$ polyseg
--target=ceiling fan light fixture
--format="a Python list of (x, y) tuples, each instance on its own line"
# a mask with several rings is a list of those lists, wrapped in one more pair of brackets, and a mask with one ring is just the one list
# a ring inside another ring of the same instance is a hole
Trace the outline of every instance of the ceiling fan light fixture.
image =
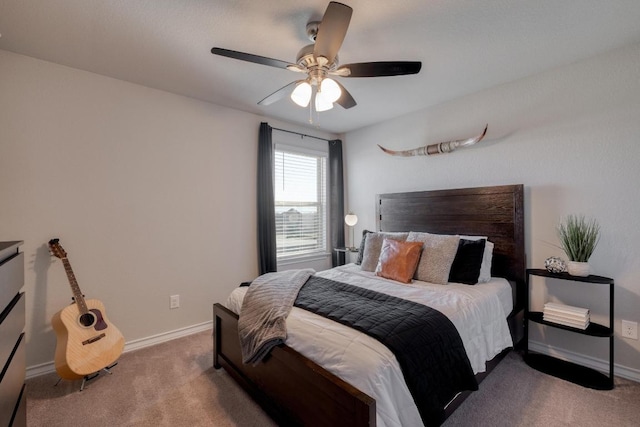
[(332, 109), (335, 102), (346, 110), (355, 107), (357, 103), (346, 88), (338, 81), (326, 76), (351, 77), (379, 77), (417, 74), (421, 68), (421, 61), (382, 61), (344, 64), (340, 66), (338, 54), (343, 43), (349, 26), (353, 11), (351, 7), (336, 1), (330, 1), (321, 20), (309, 22), (307, 26), (307, 34), (314, 43), (304, 46), (298, 53), (295, 63), (248, 53), (217, 47), (211, 49), (212, 54), (234, 59), (306, 74), (307, 78), (291, 82), (259, 101), (258, 105), (269, 105), (284, 98), (289, 94), (295, 104), (304, 108), (310, 107), (312, 98), (317, 112)]
[(324, 98), (328, 101), (332, 103), (338, 100), (342, 94), (341, 90), (339, 86), (333, 79), (329, 78), (324, 78), (321, 83), (320, 88), (320, 93), (322, 93)]
[(295, 103), (301, 107), (307, 107), (311, 99), (312, 89), (311, 85), (308, 82), (304, 81), (297, 85), (291, 94), (291, 98)]
[(323, 92), (319, 91), (316, 93), (315, 100), (315, 108), (317, 112), (321, 112), (329, 110), (333, 108), (333, 102), (328, 99), (327, 98), (324, 94)]

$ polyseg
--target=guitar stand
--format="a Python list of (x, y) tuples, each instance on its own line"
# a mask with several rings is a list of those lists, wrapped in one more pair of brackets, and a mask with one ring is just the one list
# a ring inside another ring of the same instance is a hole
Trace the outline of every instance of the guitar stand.
[[(84, 389), (86, 382), (87, 382), (99, 376), (100, 372), (103, 371), (109, 374), (112, 374), (111, 369), (112, 368), (118, 364), (118, 362), (116, 362), (104, 368), (103, 367), (101, 371), (98, 371), (88, 375), (84, 375), (81, 386), (79, 391), (82, 392)], [(54, 386), (57, 386), (62, 379), (60, 377)]]

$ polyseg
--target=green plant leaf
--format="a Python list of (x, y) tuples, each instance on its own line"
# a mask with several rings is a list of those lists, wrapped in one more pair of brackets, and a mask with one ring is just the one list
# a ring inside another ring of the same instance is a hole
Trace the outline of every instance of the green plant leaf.
[(588, 262), (599, 241), (600, 235), (600, 227), (595, 219), (588, 220), (582, 215), (578, 216), (573, 214), (567, 216), (564, 222), (560, 223), (557, 229), (562, 248), (571, 261), (582, 262)]

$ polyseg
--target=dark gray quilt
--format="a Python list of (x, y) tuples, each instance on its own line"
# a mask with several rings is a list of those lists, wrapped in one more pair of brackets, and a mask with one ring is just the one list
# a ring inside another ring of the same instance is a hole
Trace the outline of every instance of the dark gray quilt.
[(378, 340), (393, 352), (400, 365), (406, 382), (425, 425), (440, 425), (444, 418), (444, 407), (458, 392), (466, 390), (477, 390), (478, 386), (461, 339), (455, 327), (448, 318), (435, 309), (407, 300), (312, 275), (300, 290), (294, 305), (358, 330)]

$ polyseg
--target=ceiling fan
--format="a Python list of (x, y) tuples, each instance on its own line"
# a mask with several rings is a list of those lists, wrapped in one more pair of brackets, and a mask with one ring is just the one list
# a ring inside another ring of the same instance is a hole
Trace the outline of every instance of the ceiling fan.
[(416, 74), (421, 70), (421, 62), (411, 61), (389, 61), (358, 63), (339, 65), (338, 52), (345, 38), (352, 14), (352, 8), (344, 4), (331, 1), (328, 6), (321, 21), (313, 21), (308, 23), (306, 28), (308, 36), (314, 43), (304, 47), (299, 51), (295, 64), (262, 56), (215, 47), (210, 50), (213, 54), (307, 74), (306, 78), (292, 82), (274, 92), (257, 103), (261, 105), (269, 105), (283, 98), (289, 93), (292, 100), (301, 107), (308, 107), (315, 92), (314, 107), (317, 112), (329, 110), (336, 103), (346, 109), (354, 107), (356, 102), (349, 92), (333, 77), (377, 77)]

